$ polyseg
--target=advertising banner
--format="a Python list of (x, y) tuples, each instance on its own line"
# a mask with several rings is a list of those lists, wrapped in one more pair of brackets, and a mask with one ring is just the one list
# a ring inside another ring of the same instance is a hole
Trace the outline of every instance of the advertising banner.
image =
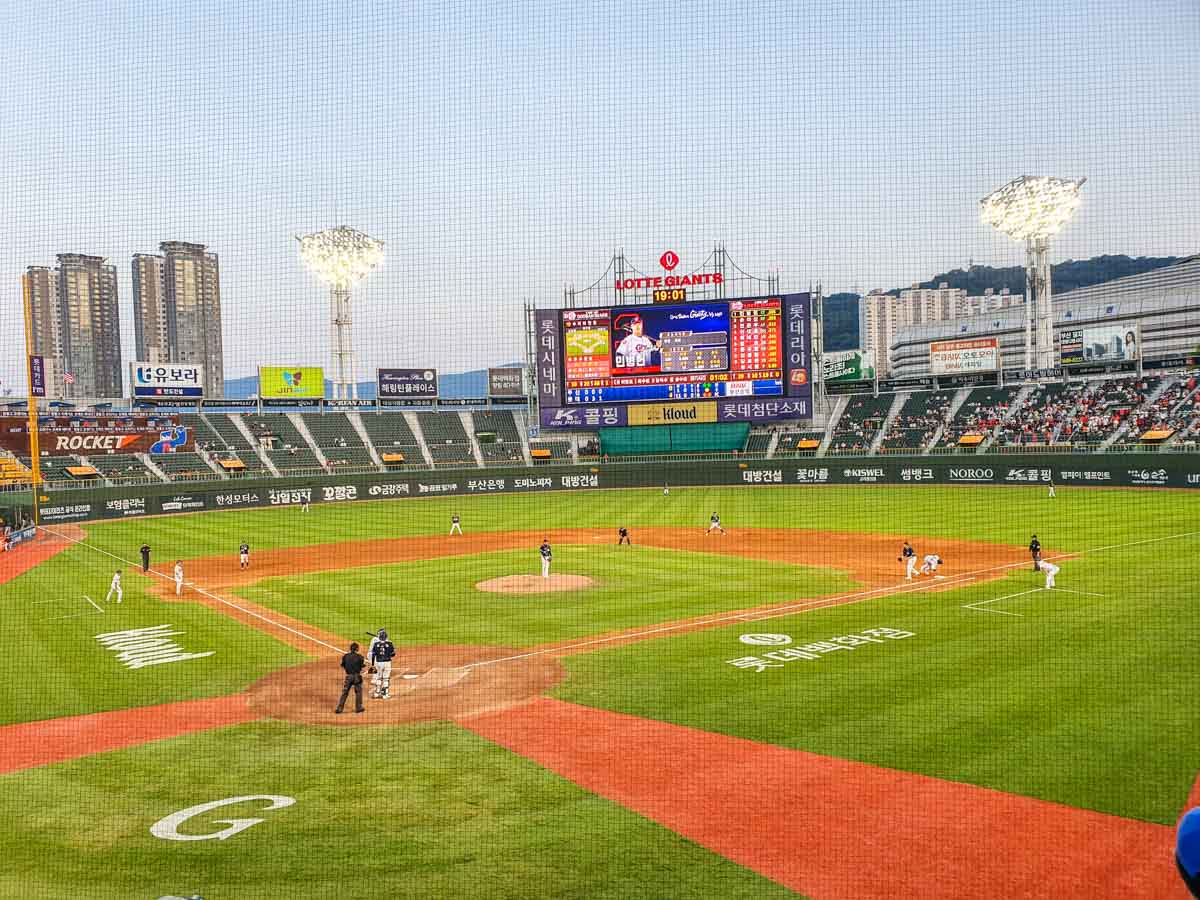
[(717, 422), (717, 402), (701, 402), (699, 403), (657, 403), (633, 405), (628, 408), (628, 425), (659, 425), (709, 423)]
[(206, 399), (202, 401), (203, 408), (236, 408), (241, 409), (252, 408), (256, 408), (259, 402), (255, 399), (242, 399), (214, 398), (212, 399)]
[(559, 408), (562, 404), (560, 310), (535, 310), (534, 315), (536, 350), (537, 393), (539, 408)]
[(438, 397), (439, 391), (438, 370), (430, 368), (379, 368), (377, 372), (377, 398), (382, 399), (434, 399)]
[(488, 396), (492, 398), (525, 397), (523, 369), (516, 367), (509, 368), (488, 368)]
[(29, 381), (30, 395), (34, 397), (46, 397), (46, 384), (44, 358), (38, 355), (31, 355), (29, 358)]
[(930, 342), (930, 371), (934, 376), (949, 375), (971, 374), (996, 371), (999, 367), (999, 357), (998, 338), (980, 338), (975, 339), (940, 341)]
[[(96, 420), (66, 417), (41, 417), (38, 425), (40, 453), (54, 456), (99, 453), (148, 453), (153, 454), (194, 451), (194, 434), (192, 429), (176, 425), (167, 417), (150, 418), (134, 417)], [(23, 417), (0, 417), (0, 447), (20, 456), (28, 456), (30, 452), (28, 421)]]
[(811, 295), (807, 293), (784, 295), (782, 299), (785, 328), (785, 359), (786, 397), (803, 400), (806, 411), (800, 417), (811, 416), (812, 388), (812, 342), (811, 319)]
[(826, 392), (830, 395), (855, 394), (869, 394), (874, 392), (874, 381), (869, 379), (857, 381), (836, 381), (825, 383)]
[(1117, 324), (1092, 325), (1071, 329), (1064, 329), (1059, 331), (1059, 345), (1060, 363), (1064, 366), (1134, 362), (1140, 356), (1140, 330), (1138, 324)]
[(133, 399), (186, 398), (202, 398), (204, 393), (204, 374), (202, 366), (178, 364), (154, 364), (143, 362), (131, 362), (130, 367), (130, 380)]
[(264, 366), (259, 368), (259, 396), (265, 399), (321, 399), (324, 395), (324, 378), (323, 369), (319, 367), (296, 367)]
[(849, 382), (863, 380), (874, 380), (874, 352), (854, 349), (849, 351), (826, 352), (822, 358), (823, 378), (826, 384), (834, 382)]

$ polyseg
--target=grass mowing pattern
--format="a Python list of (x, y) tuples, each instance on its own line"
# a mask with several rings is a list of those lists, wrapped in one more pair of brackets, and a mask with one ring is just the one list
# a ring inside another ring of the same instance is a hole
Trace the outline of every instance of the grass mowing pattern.
[(584, 590), (521, 595), (484, 592), (473, 588), (476, 582), (509, 574), (533, 573), (538, 564), (535, 552), (508, 551), (306, 575), (297, 579), (273, 578), (237, 590), (237, 595), (337, 634), (357, 637), (367, 628), (385, 627), (396, 644), (471, 644), (522, 647), (716, 612), (851, 590), (854, 584), (844, 575), (826, 570), (706, 554), (633, 547), (560, 545), (555, 548), (554, 571), (591, 577), (599, 583)]
[[(1200, 731), (1200, 709), (1190, 700), (1200, 693), (1200, 674), (1190, 636), (1200, 625), (1196, 597), (1176, 580), (1200, 578), (1200, 566), (1185, 555), (1174, 570), (1146, 567), (1145, 554), (1132, 547), (1064, 563), (1058, 585), (1108, 596), (1040, 591), (989, 605), (1017, 615), (982, 613), (961, 605), (1037, 587), (1044, 579), (1025, 570), (997, 583), (933, 594), (903, 596), (728, 627), (567, 658), (571, 678), (554, 692), (563, 699), (717, 732), (998, 789), (1124, 816), (1173, 825), (1200, 768), (1200, 751), (1190, 736)], [(738, 642), (738, 635), (751, 630), (785, 633), (801, 644), (881, 626), (910, 630), (916, 637), (831, 653), (813, 661), (797, 660), (760, 672), (736, 669), (725, 661), (763, 651)], [(1114, 571), (1137, 574), (1113, 580)]]
[[(44, 898), (81, 897), (109, 900), (175, 894), (262, 900), (369, 895), (371, 884), (386, 884), (386, 896), (422, 900), (432, 897), (745, 898), (793, 898), (795, 894), (450, 724), (360, 731), (257, 723), (158, 743), (4, 777), (0, 814), (9, 825), (0, 839), (0, 897)], [(181, 825), (181, 833), (206, 834), (226, 828), (219, 819), (260, 817), (265, 821), (225, 841), (167, 842), (150, 835), (149, 828), (158, 819), (203, 801), (260, 793), (295, 797), (294, 806), (260, 814), (263, 803), (225, 807)]]
[[(456, 510), (469, 531), (603, 527), (658, 525), (703, 528), (715, 508), (727, 526), (886, 532), (935, 551), (938, 535), (1024, 545), (1035, 530), (1047, 547), (1071, 552), (1151, 540), (1065, 562), (1058, 585), (1108, 596), (1033, 593), (994, 605), (1020, 617), (964, 610), (961, 605), (1037, 586), (1033, 572), (1017, 571), (1001, 582), (929, 595), (879, 597), (854, 605), (673, 637), (570, 657), (571, 680), (556, 690), (564, 699), (1163, 823), (1173, 823), (1200, 764), (1196, 743), (1200, 674), (1191, 645), (1198, 622), (1196, 539), (1152, 541), (1200, 529), (1200, 497), (1182, 492), (1060, 489), (1054, 502), (1039, 488), (861, 486), (638, 491), (316, 505), (308, 516), (293, 509), (238, 511), (89, 525), (89, 543), (133, 561), (143, 540), (152, 543), (156, 561), (233, 553), (242, 538), (259, 548), (445, 532)], [(449, 725), (358, 733), (261, 723), (4, 777), (0, 808), (15, 824), (0, 841), (8, 865), (0, 895), (63, 896), (67, 886), (89, 896), (115, 897), (214, 887), (238, 896), (326, 896), (347, 879), (379, 871), (410, 895), (771, 896), (775, 888), (492, 748), (472, 751)], [(556, 571), (581, 569), (604, 583), (589, 606), (568, 595), (474, 595), (465, 589), (496, 564), (531, 572), (537, 560), (504, 554), (314, 576), (317, 586), (265, 584), (279, 609), (339, 633), (385, 624), (408, 642), (475, 641), (518, 645), (702, 612), (695, 603), (724, 604), (739, 593), (765, 599), (766, 591), (817, 576), (723, 557), (697, 579), (696, 554), (604, 547), (556, 548)], [(2, 588), (1, 720), (7, 722), (221, 694), (303, 655), (205, 608), (154, 601), (129, 577), (123, 607), (105, 612), (104, 631), (172, 622), (187, 650), (218, 649), (217, 656), (185, 664), (127, 672), (93, 641), (97, 629), (86, 616), (48, 623), (37, 601), (106, 591), (113, 561), (77, 547)], [(161, 815), (207, 799), (257, 792), (288, 793), (306, 804), (276, 813), (239, 841), (163, 847), (144, 830)], [(780, 631), (810, 641), (878, 626), (909, 628), (917, 636), (756, 673), (736, 670), (723, 661), (756, 652), (736, 641), (742, 631)], [(381, 782), (405, 838), (377, 852), (363, 814)], [(200, 873), (203, 884), (148, 884), (138, 872), (152, 876)], [(411, 619), (386, 602), (408, 596)], [(31, 681), (29, 669), (45, 659), (51, 668)], [(643, 591), (660, 570), (662, 591)], [(529, 847), (549, 848), (540, 867)], [(410, 831), (409, 818), (430, 830)]]
[[(196, 603), (174, 603), (161, 600), (147, 591), (151, 581), (125, 566), (123, 604), (104, 603), (111, 577), (118, 563), (85, 547), (75, 546), (0, 587), (0, 602), (5, 613), (0, 630), (0, 725), (223, 695), (237, 692), (272, 671), (309, 658), (280, 641)], [(188, 653), (215, 651), (213, 656), (131, 670), (95, 639), (96, 635), (167, 624), (184, 634), (170, 638)], [(100, 615), (84, 598), (86, 594), (105, 611)]]

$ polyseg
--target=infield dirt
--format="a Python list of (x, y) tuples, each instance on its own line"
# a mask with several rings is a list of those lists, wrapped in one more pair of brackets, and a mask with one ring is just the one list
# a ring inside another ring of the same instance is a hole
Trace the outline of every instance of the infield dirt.
[[(801, 611), (859, 601), (877, 594), (936, 590), (995, 579), (1028, 561), (1027, 551), (1021, 547), (955, 540), (918, 543), (918, 552), (937, 552), (945, 561), (942, 582), (927, 577), (906, 583), (897, 555), (903, 538), (890, 535), (778, 529), (749, 529), (709, 536), (699, 529), (655, 528), (637, 530), (632, 537), (639, 545), (675, 551), (700, 552), (837, 570), (847, 573), (861, 588), (838, 596), (805, 596), (805, 585), (798, 583), (796, 600), (729, 611), (516, 650), (491, 647), (398, 647), (392, 702), (371, 702), (369, 715), (334, 716), (333, 708), (341, 683), (337, 660), (351, 638), (326, 632), (245, 599), (223, 600), (221, 591), (269, 578), (528, 548), (531, 568), (540, 566), (536, 550), (547, 532), (474, 533), (456, 537), (425, 536), (304, 546), (253, 552), (249, 569), (240, 570), (236, 555), (186, 560), (187, 579), (204, 590), (186, 589), (182, 600), (198, 601), (321, 659), (274, 673), (249, 688), (249, 704), (262, 714), (286, 720), (325, 724), (379, 724), (460, 718), (503, 709), (539, 695), (566, 677), (557, 657), (729, 624), (736, 616), (748, 621), (790, 610)], [(615, 542), (611, 530), (579, 529), (548, 532), (554, 546), (591, 546)], [(587, 578), (559, 573), (549, 583), (577, 590)], [(495, 581), (522, 587), (527, 582), (546, 584), (542, 577), (516, 574)], [(168, 600), (175, 601), (172, 583), (157, 579), (153, 591)], [(461, 667), (511, 656), (521, 657), (467, 669)], [(422, 674), (416, 680), (399, 678), (404, 671)], [(454, 670), (467, 673), (465, 677), (446, 674)]]

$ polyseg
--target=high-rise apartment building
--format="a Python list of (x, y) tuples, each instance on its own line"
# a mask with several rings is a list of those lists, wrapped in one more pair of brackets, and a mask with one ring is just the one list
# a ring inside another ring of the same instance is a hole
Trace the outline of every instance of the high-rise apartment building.
[(121, 354), (116, 271), (99, 256), (69, 253), (57, 255), (58, 269), (30, 266), (23, 277), (23, 290), (32, 323), (33, 353), (45, 357), (48, 393), (60, 398), (118, 398), (122, 396)]
[(31, 345), (28, 352), (43, 358), (44, 364), (46, 394), (49, 399), (62, 399), (66, 396), (63, 381), (63, 339), (57, 269), (30, 265), (22, 277), (23, 298), (27, 306), (31, 327)]
[(163, 257), (149, 254), (137, 254), (133, 257), (132, 274), (136, 360), (155, 364), (170, 362), (170, 358), (167, 313), (163, 287)]
[(224, 394), (223, 358), (218, 257), (203, 245), (177, 241), (167, 241), (160, 244), (161, 256), (140, 254), (133, 257), (133, 279), (135, 299), (135, 326), (138, 359), (146, 362), (195, 364), (204, 366), (206, 395), (218, 398)]
[(895, 297), (878, 290), (872, 292), (860, 300), (860, 343), (863, 350), (873, 352), (878, 375), (884, 376), (890, 373), (889, 351), (899, 330), (908, 326), (952, 319), (968, 313), (966, 290), (942, 284), (937, 288), (921, 288), (916, 285), (900, 291), (900, 297)]

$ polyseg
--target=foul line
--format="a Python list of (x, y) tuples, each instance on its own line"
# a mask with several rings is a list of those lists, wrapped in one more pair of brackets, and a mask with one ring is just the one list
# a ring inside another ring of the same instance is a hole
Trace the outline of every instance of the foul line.
[(88, 596), (84, 594), (84, 599), (88, 601), (100, 614), (104, 614), (104, 610), (100, 607)]
[[(742, 612), (706, 619), (674, 623), (638, 632), (617, 634), (576, 643), (545, 648), (505, 657), (466, 664), (462, 668), (468, 669), (566, 651), (618, 641), (628, 641), (672, 631), (737, 621), (758, 621), (838, 605), (850, 605), (872, 599), (872, 595), (888, 591), (891, 595), (917, 593), (933, 587), (945, 588), (963, 585), (980, 575), (1002, 570), (1028, 566), (1029, 562), (1022, 560), (944, 578), (936, 583), (916, 584), (903, 583), (895, 586), (878, 588), (839, 596), (808, 600), (768, 610), (759, 615), (749, 612)], [(1161, 537), (1048, 556), (1046, 560), (1070, 558), (1121, 548), (1200, 535), (1200, 530)], [(1020, 614), (993, 610), (977, 610), (1020, 617)], [(1046, 589), (1036, 588), (1012, 595), (1016, 596)]]
[(1035, 588), (969, 604), (963, 604), (960, 608), (969, 609), (981, 612), (1007, 615), (1017, 617), (1025, 617), (1021, 614), (998, 610), (982, 609), (981, 607), (991, 603), (1026, 595), (1046, 590), (1042, 587)]
[(706, 619), (672, 623), (643, 631), (630, 633), (621, 633), (572, 644), (549, 647), (510, 656), (467, 664), (461, 667), (466, 669), (523, 659), (550, 653), (557, 653), (589, 646), (617, 641), (631, 641), (639, 638), (677, 630), (738, 621), (759, 621), (832, 605), (851, 605), (873, 599), (872, 595), (890, 591), (892, 595), (918, 593), (929, 587), (941, 587), (964, 583), (974, 580), (974, 575), (965, 574), (947, 579), (935, 585), (898, 585), (886, 586), (838, 596), (814, 599), (766, 610), (762, 614), (744, 613), (733, 613)]
[[(342, 649), (269, 618), (251, 610), (240, 606), (197, 586), (193, 586), (193, 590), (238, 611), (278, 628), (318, 644), (339, 653)], [(136, 564), (100, 548), (88, 545), (83, 541), (59, 534), (43, 526), (43, 530), (58, 537), (110, 557), (129, 566), (136, 566)], [(150, 569), (149, 572), (173, 584), (174, 580), (172, 576)]]
[[(639, 632), (612, 635), (574, 644), (545, 648), (505, 657), (466, 664), (458, 668), (469, 670), (477, 667), (512, 661), (617, 641), (626, 641), (681, 629), (737, 621), (758, 621), (836, 605), (852, 605), (872, 598), (875, 593), (888, 592), (892, 595), (922, 592), (928, 587), (952, 587), (974, 580), (977, 575), (1028, 565), (1024, 560), (990, 567), (945, 578), (935, 585), (899, 585), (872, 589), (840, 596), (808, 600), (768, 610), (761, 615), (745, 612), (735, 613), (710, 619), (674, 623)], [(339, 648), (226, 600), (199, 587), (193, 587), (197, 592), (250, 616), (340, 653)], [(1200, 531), (1177, 534), (1050, 556), (1047, 560), (1075, 557), (1116, 549), (1200, 535)], [(130, 566), (137, 565), (109, 552), (41, 526), (45, 532), (104, 554)], [(150, 569), (152, 574), (173, 582), (173, 577)], [(1015, 616), (1019, 614), (988, 610), (977, 610)], [(1036, 588), (1013, 596), (1045, 589)]]

